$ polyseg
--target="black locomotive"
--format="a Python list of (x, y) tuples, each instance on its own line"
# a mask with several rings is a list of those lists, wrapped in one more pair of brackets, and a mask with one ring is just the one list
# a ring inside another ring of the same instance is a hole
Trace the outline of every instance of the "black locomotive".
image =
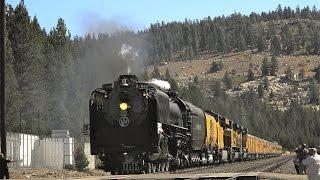
[[(163, 89), (155, 83), (140, 82), (136, 76), (132, 75), (121, 75), (118, 80), (111, 84), (106, 84), (92, 92), (89, 108), (90, 110), (90, 132), (91, 154), (95, 155), (99, 155), (104, 164), (105, 169), (113, 174), (120, 173), (138, 173), (164, 171), (181, 167), (242, 159), (249, 157), (258, 157), (258, 152), (255, 147), (250, 156), (249, 146), (246, 147), (246, 140), (250, 139), (250, 146), (255, 145), (254, 136), (248, 136), (248, 138), (241, 138), (248, 133), (244, 128), (221, 116), (212, 112), (206, 112), (190, 103), (179, 98), (176, 93), (167, 89)], [(269, 141), (261, 140), (261, 146), (268, 148), (270, 152), (264, 151), (259, 152), (259, 155), (268, 155), (277, 154), (276, 150), (281, 148), (274, 144), (272, 145), (262, 144)]]

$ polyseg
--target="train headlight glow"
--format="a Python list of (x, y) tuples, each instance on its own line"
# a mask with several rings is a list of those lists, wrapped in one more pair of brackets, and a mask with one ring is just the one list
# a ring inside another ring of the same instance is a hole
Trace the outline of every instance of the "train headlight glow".
[(128, 106), (128, 104), (126, 103), (121, 103), (119, 106), (122, 111), (123, 111), (127, 110)]

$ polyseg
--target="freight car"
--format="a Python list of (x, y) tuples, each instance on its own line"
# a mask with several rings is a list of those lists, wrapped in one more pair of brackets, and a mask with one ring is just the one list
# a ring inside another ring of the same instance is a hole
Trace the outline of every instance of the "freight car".
[(92, 92), (89, 105), (90, 117), (90, 134), (91, 154), (98, 155), (104, 164), (105, 169), (113, 174), (122, 173), (147, 173), (162, 171), (167, 171), (171, 169), (210, 164), (221, 162), (228, 162), (274, 156), (281, 153), (281, 146), (276, 143), (267, 141), (248, 134), (247, 129), (232, 121), (212, 111), (205, 111), (182, 99), (174, 92), (170, 91), (167, 82), (160, 81), (144, 82), (140, 82), (136, 76), (132, 75), (121, 75), (115, 83), (106, 84)]

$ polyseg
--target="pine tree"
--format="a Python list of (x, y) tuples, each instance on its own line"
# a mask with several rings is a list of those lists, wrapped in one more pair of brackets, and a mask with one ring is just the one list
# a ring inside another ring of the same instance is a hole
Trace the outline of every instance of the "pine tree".
[(293, 54), (293, 53), (295, 49), (295, 45), (292, 29), (287, 26), (289, 25), (286, 25), (282, 31), (282, 36), (283, 48), (286, 53), (286, 54), (290, 55), (288, 54)]
[(276, 57), (274, 56), (273, 55), (271, 59), (270, 72), (271, 77), (272, 76), (276, 76), (276, 75), (278, 68), (278, 61)]
[(275, 54), (279, 54), (281, 51), (281, 46), (279, 38), (277, 36), (273, 36), (275, 37), (272, 37), (271, 42), (271, 51)]
[(269, 94), (269, 99), (272, 99), (274, 97), (274, 93), (271, 89), (271, 92)]
[[(46, 89), (47, 93), (52, 97), (47, 101), (46, 111), (48, 112), (48, 116), (52, 118), (50, 122), (50, 127), (59, 129), (66, 127), (71, 127), (72, 121), (76, 119), (70, 117), (68, 112), (72, 111), (72, 107), (67, 104), (69, 104), (68, 100), (69, 98), (73, 99), (69, 95), (69, 90), (77, 87), (70, 87), (70, 82), (73, 82), (71, 73), (74, 63), (69, 60), (72, 60), (71, 47), (71, 38), (69, 34), (63, 19), (59, 18), (56, 26), (51, 30), (46, 43), (46, 62), (45, 75)], [(73, 96), (77, 96), (77, 92), (72, 92)], [(81, 108), (77, 108), (77, 112), (81, 112)], [(74, 128), (78, 128), (76, 125)]]
[(263, 98), (264, 92), (263, 88), (263, 84), (261, 82), (258, 86), (258, 94), (259, 98)]
[(169, 81), (169, 82), (171, 86), (170, 90), (171, 89), (173, 91), (177, 92), (179, 89), (178, 85), (174, 78), (171, 78)]
[(304, 80), (305, 76), (305, 71), (304, 68), (300, 69), (299, 76), (299, 77), (301, 80), (302, 82)]
[[(43, 111), (45, 106), (45, 99), (44, 86), (43, 82), (44, 72), (43, 39), (43, 35), (41, 32), (41, 30), (36, 18), (31, 21), (26, 8), (23, 1), (21, 1), (12, 13), (12, 17), (9, 17), (10, 22), (8, 23), (14, 25), (14, 28), (9, 28), (8, 37), (11, 43), (12, 52), (13, 58), (14, 56), (13, 66), (22, 100), (21, 104), (22, 110), (22, 116), (26, 119), (32, 120), (36, 118), (36, 113), (38, 110)], [(28, 133), (32, 133), (35, 129), (33, 125), (32, 127), (33, 122), (29, 122), (31, 123), (26, 123)]]
[(262, 35), (258, 37), (257, 41), (257, 45), (258, 51), (260, 51), (261, 52), (266, 50), (267, 48), (267, 43), (265, 37)]
[(251, 68), (249, 68), (248, 73), (247, 80), (249, 81), (253, 81), (254, 79), (254, 73)]
[(89, 161), (88, 161), (86, 156), (85, 155), (83, 146), (78, 146), (75, 153), (75, 166), (78, 171), (82, 171), (89, 165)]
[(166, 70), (165, 76), (165, 80), (168, 81), (171, 79), (170, 73), (168, 67)]
[(310, 103), (313, 104), (319, 105), (320, 101), (320, 97), (318, 96), (320, 96), (319, 89), (314, 82), (315, 81), (311, 81), (310, 85), (309, 90)]
[(236, 37), (237, 41), (236, 39), (237, 45), (238, 52), (239, 51), (244, 51), (246, 47), (246, 43), (242, 32), (241, 31), (240, 33), (238, 29), (238, 34)]
[(213, 61), (212, 66), (210, 68), (209, 72), (211, 73), (215, 73), (221, 71), (223, 68), (223, 63), (221, 61), (217, 62)]
[(269, 82), (267, 77), (264, 77), (263, 82), (263, 87), (266, 91), (267, 90), (269, 89)]
[(226, 71), (223, 78), (223, 81), (227, 89), (228, 89), (232, 88), (233, 84), (232, 79), (229, 74), (228, 71)]
[(193, 84), (195, 85), (199, 85), (199, 80), (198, 76), (195, 76), (193, 80)]
[[(10, 41), (7, 41), (6, 46), (6, 67), (5, 72), (6, 76), (5, 77), (6, 85), (5, 89), (6, 95), (6, 116), (5, 116), (7, 124), (8, 131), (19, 132), (19, 113), (16, 113), (20, 111), (19, 107), (21, 106), (21, 102), (22, 96), (21, 98), (21, 93), (18, 87), (18, 83), (16, 77), (13, 67), (14, 58), (12, 52), (11, 44)], [(25, 124), (25, 122), (22, 123)]]
[(212, 89), (213, 93), (213, 96), (216, 97), (217, 97), (221, 96), (222, 92), (221, 85), (221, 81), (219, 80), (215, 80), (213, 83)]
[(145, 70), (141, 76), (140, 79), (143, 81), (148, 81), (149, 79), (149, 75), (147, 69), (145, 69)]
[(160, 79), (161, 77), (161, 75), (157, 65), (156, 66), (155, 64), (154, 69), (152, 73), (152, 78), (155, 78)]
[(317, 82), (320, 83), (320, 64), (316, 69), (316, 73), (314, 77)]
[(267, 56), (265, 56), (262, 62), (261, 70), (262, 76), (268, 76), (269, 74), (269, 64)]
[(290, 66), (288, 66), (285, 72), (286, 76), (285, 76), (287, 81), (291, 81), (293, 78), (293, 74), (292, 70)]

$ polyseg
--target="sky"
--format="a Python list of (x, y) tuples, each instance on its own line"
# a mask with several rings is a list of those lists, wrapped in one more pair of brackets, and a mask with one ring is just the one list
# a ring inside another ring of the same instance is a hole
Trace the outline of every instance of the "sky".
[[(58, 17), (64, 19), (68, 29), (70, 30), (72, 36), (82, 36), (88, 32), (92, 33), (103, 32), (113, 32), (117, 29), (130, 29), (136, 31), (148, 28), (151, 23), (159, 22), (182, 21), (186, 18), (191, 19), (201, 19), (209, 16), (213, 17), (223, 15), (229, 15), (235, 12), (239, 12), (245, 14), (249, 14), (252, 12), (259, 12), (273, 10), (280, 4), (283, 6), (289, 6), (292, 8), (309, 6), (311, 9), (314, 5), (320, 10), (320, 0), (230, 0), (54, 0), (24, 0), (26, 6), (30, 17), (37, 16), (41, 26), (48, 31), (54, 27), (57, 23)], [(11, 4), (14, 8), (21, 0), (6, 0), (6, 4)]]

